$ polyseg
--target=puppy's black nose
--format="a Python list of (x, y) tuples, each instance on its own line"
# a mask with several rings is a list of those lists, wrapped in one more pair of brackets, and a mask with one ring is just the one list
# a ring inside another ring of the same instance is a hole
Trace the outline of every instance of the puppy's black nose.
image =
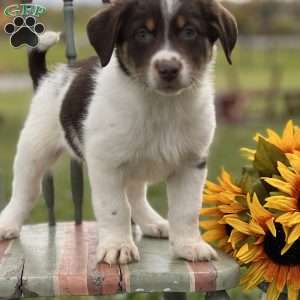
[(171, 60), (164, 60), (158, 61), (155, 65), (156, 68), (161, 78), (166, 81), (170, 82), (174, 80), (178, 77), (179, 73), (182, 68), (182, 63), (179, 61), (175, 59)]

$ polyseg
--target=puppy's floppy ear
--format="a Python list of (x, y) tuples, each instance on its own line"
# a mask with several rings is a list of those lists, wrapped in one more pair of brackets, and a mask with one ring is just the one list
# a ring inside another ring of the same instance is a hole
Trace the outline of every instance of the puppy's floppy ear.
[(102, 67), (105, 67), (109, 63), (112, 56), (119, 33), (121, 25), (122, 20), (122, 14), (124, 10), (124, 5), (118, 2), (114, 4), (107, 4), (107, 8), (99, 12), (98, 14), (91, 18), (87, 26), (87, 32), (89, 40), (92, 45), (96, 51), (101, 61)]
[(237, 41), (238, 31), (237, 23), (233, 15), (225, 8), (221, 4), (216, 1), (211, 1), (206, 8), (206, 15), (209, 25), (211, 41), (214, 43), (217, 39), (220, 39), (221, 44), (225, 53), (228, 63), (232, 65), (231, 54), (235, 46)]

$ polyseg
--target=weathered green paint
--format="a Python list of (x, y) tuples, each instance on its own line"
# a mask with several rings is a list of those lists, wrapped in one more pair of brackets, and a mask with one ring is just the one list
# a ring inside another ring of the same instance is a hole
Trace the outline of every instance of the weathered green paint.
[(23, 287), (27, 292), (27, 294), (31, 293), (36, 295), (55, 296), (56, 294), (54, 285), (55, 281), (55, 275), (57, 267), (57, 258), (63, 248), (64, 226), (51, 227), (41, 224), (42, 225), (28, 226), (24, 226), (21, 236), (21, 243), (23, 250), (23, 254), (25, 258), (25, 265), (23, 277)]
[[(193, 267), (184, 260), (174, 259), (170, 254), (168, 240), (162, 240), (145, 238), (137, 242), (141, 256), (141, 262), (125, 266), (109, 266), (105, 264), (97, 265), (95, 256), (97, 241), (96, 222), (84, 222), (81, 226), (76, 226), (72, 223), (59, 223), (54, 227), (50, 227), (46, 224), (23, 227), (20, 239), (9, 242), (0, 242), (0, 295), (6, 299), (22, 293), (25, 298), (37, 296), (44, 297), (76, 295), (76, 296), (101, 295), (136, 292), (164, 292), (166, 299), (175, 297), (179, 300), (183, 299), (184, 292), (195, 292), (195, 280), (198, 287), (203, 283), (204, 291), (208, 273), (211, 269), (213, 273), (212, 279), (217, 274), (221, 277), (227, 276), (230, 283), (237, 283), (229, 279), (237, 276), (238, 272), (235, 267), (236, 263), (229, 257), (220, 255), (222, 262), (193, 264)], [(224, 292), (207, 295), (207, 300), (226, 300)], [(228, 288), (236, 287), (227, 283)]]
[[(20, 287), (22, 283), (22, 277), (25, 259), (23, 249), (21, 245), (19, 240), (10, 241), (3, 257), (0, 262), (0, 299), (6, 299), (17, 298), (21, 295), (21, 291)], [(0, 243), (7, 243), (6, 241)]]
[(219, 251), (218, 253), (219, 257), (219, 259), (215, 261), (212, 262), (215, 267), (216, 271), (217, 271), (216, 290), (226, 290), (236, 286), (239, 284), (240, 276), (240, 268), (237, 262), (234, 261), (230, 256), (223, 252)]
[(206, 294), (205, 300), (230, 300), (230, 298), (226, 291), (217, 291), (215, 292), (211, 292)]
[(126, 282), (126, 292), (149, 292), (156, 291), (175, 292), (190, 291), (190, 275), (188, 272), (187, 267), (185, 262), (181, 260), (170, 259), (169, 244), (167, 240), (149, 239), (142, 239), (138, 244), (140, 252), (141, 258), (140, 262), (136, 264), (132, 264), (127, 267), (128, 271), (123, 272)]

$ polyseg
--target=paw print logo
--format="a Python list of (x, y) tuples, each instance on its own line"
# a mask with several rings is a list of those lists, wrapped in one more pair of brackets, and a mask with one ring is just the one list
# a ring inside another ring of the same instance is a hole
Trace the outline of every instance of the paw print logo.
[(16, 48), (23, 45), (27, 45), (31, 47), (35, 47), (39, 44), (39, 39), (38, 35), (44, 32), (45, 28), (42, 23), (37, 23), (35, 18), (32, 16), (28, 16), (25, 20), (22, 16), (18, 16), (14, 18), (13, 22), (6, 24), (4, 29), (7, 34), (11, 35), (10, 41), (12, 46)]

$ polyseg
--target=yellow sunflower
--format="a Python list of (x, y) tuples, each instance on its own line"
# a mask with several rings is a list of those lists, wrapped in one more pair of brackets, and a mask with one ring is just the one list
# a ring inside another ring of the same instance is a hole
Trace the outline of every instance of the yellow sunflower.
[(238, 231), (246, 235), (252, 236), (255, 235), (263, 235), (266, 230), (269, 230), (274, 236), (276, 231), (274, 223), (275, 218), (272, 213), (267, 210), (261, 205), (259, 199), (255, 193), (252, 198), (249, 193), (247, 196), (247, 203), (250, 215), (248, 222), (244, 221), (240, 219), (236, 220), (231, 218), (231, 216), (225, 216), (224, 218), (227, 224), (228, 224)]
[[(252, 198), (248, 195), (248, 202), (250, 206), (250, 220), (248, 230), (249, 232), (247, 242), (237, 251), (236, 256), (242, 264), (249, 266), (246, 272), (242, 277), (241, 283), (244, 288), (249, 289), (253, 288), (264, 282), (269, 283), (267, 291), (267, 300), (277, 300), (285, 287), (287, 287), (289, 300), (297, 300), (298, 294), (300, 287), (300, 257), (298, 254), (300, 250), (300, 241), (296, 241), (284, 255), (280, 254), (285, 245), (286, 234), (282, 225), (278, 223), (274, 223), (274, 216), (262, 206), (255, 195)], [(260, 230), (256, 230), (250, 223), (256, 224)], [(234, 229), (240, 230), (239, 226)]]
[(292, 246), (300, 237), (300, 157), (294, 154), (288, 154), (287, 157), (291, 167), (288, 167), (278, 161), (278, 170), (282, 178), (265, 178), (264, 180), (270, 185), (278, 190), (278, 192), (274, 192), (270, 197), (266, 198), (265, 208), (274, 209), (281, 214), (276, 218), (276, 222), (282, 224), (286, 234), (286, 246), (282, 250), (282, 254), (288, 251)]
[[(290, 120), (286, 125), (281, 136), (271, 129), (267, 129), (267, 136), (264, 136), (258, 133), (254, 138), (257, 143), (260, 138), (266, 139), (265, 140), (274, 145), (278, 148), (284, 153), (300, 153), (300, 128), (294, 125), (293, 121)], [(242, 148), (241, 151), (246, 155), (249, 160), (254, 160), (256, 152), (256, 150), (248, 148)]]
[(232, 176), (223, 169), (218, 179), (218, 183), (214, 183), (210, 181), (207, 181), (203, 199), (204, 204), (211, 207), (202, 208), (200, 212), (201, 216), (206, 216), (210, 219), (201, 221), (200, 224), (201, 228), (205, 230), (203, 237), (207, 242), (216, 242), (218, 247), (224, 250), (225, 252), (230, 253), (235, 249), (237, 243), (243, 239), (243, 235), (239, 232), (234, 230), (226, 221), (224, 217), (229, 215), (231, 219), (239, 221), (239, 214), (247, 210), (245, 198), (246, 199), (245, 195), (240, 187), (234, 183)]

